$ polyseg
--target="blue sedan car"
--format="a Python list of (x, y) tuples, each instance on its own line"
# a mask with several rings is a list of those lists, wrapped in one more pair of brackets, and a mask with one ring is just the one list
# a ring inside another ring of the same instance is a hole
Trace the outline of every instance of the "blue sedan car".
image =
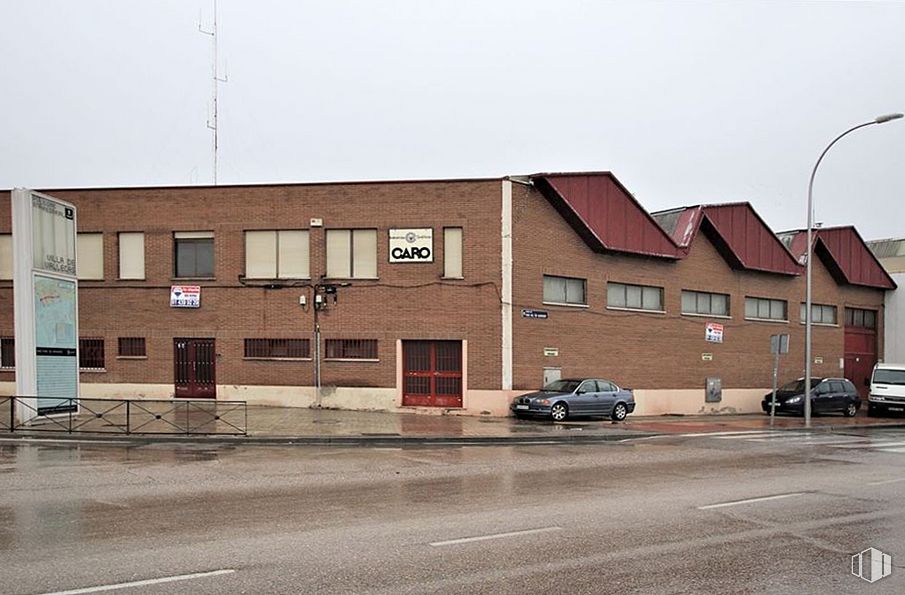
[(571, 416), (602, 416), (609, 417), (615, 421), (622, 421), (630, 413), (634, 411), (635, 405), (632, 389), (622, 389), (611, 381), (600, 379), (560, 379), (549, 384), (539, 391), (516, 397), (511, 404), (510, 409), (516, 417), (548, 417), (560, 422)]

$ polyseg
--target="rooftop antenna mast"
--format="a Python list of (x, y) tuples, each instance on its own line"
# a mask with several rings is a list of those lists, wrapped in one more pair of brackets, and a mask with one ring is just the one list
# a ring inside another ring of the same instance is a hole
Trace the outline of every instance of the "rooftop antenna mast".
[(198, 31), (211, 37), (212, 47), (212, 118), (210, 115), (207, 121), (207, 127), (213, 132), (213, 181), (214, 185), (218, 185), (218, 151), (219, 147), (218, 128), (218, 99), (219, 83), (223, 82), (227, 82), (228, 78), (225, 74), (221, 79), (218, 72), (218, 47), (217, 0), (213, 0), (213, 14), (212, 27), (210, 31), (206, 30), (202, 28), (200, 16), (199, 17)]

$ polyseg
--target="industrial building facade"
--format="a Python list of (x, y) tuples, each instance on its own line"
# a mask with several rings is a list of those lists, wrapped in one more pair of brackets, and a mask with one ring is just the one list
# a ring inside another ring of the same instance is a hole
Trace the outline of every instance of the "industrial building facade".
[[(251, 403), (375, 410), (423, 410), (506, 415), (510, 398), (557, 377), (600, 376), (635, 390), (638, 414), (756, 411), (771, 380), (770, 335), (789, 333), (792, 350), (783, 360), (782, 379), (799, 376), (803, 367), (804, 234), (774, 234), (747, 203), (689, 207), (648, 214), (612, 174), (596, 172), (461, 180), (62, 190), (43, 191), (78, 206), (79, 323), (82, 396), (242, 399)], [(882, 356), (883, 298), (895, 285), (852, 228), (821, 229), (816, 235), (814, 278), (814, 374), (860, 377)], [(9, 192), (0, 201), (0, 391), (10, 395), (15, 389)], [(723, 394), (704, 398), (707, 379), (718, 379)]]

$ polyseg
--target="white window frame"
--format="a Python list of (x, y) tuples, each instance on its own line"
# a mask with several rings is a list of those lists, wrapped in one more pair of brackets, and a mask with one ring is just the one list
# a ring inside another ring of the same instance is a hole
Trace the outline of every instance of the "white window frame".
[[(665, 313), (665, 288), (657, 286), (634, 284), (615, 281), (611, 281), (607, 283), (607, 309), (612, 310), (619, 310), (656, 313), (661, 314)], [(660, 308), (648, 308), (644, 306), (644, 289), (659, 291), (659, 296)], [(620, 287), (623, 287), (622, 291), (624, 295), (624, 305), (612, 304), (610, 298), (611, 289), (616, 290)], [(640, 290), (640, 307), (629, 305), (628, 293), (629, 289), (636, 289)]]
[[(118, 232), (117, 236), (118, 252), (118, 279), (125, 280), (142, 280), (146, 279), (145, 240), (145, 236), (144, 232)], [(127, 251), (134, 246), (123, 242), (124, 237), (136, 237), (140, 238), (140, 255)], [(124, 264), (130, 261), (134, 258), (136, 263), (140, 262), (140, 268), (137, 263), (135, 269), (141, 268), (141, 275), (138, 276), (134, 274), (124, 273)]]
[[(838, 326), (838, 307), (830, 304), (820, 304), (812, 302), (812, 323), (814, 325), (834, 327)], [(806, 324), (806, 303), (802, 302), (800, 306), (800, 320), (801, 324)], [(828, 322), (824, 321), (824, 315), (828, 311), (832, 311), (832, 322)], [(821, 313), (816, 318), (813, 313), (816, 308)]]
[[(100, 281), (104, 280), (104, 236), (103, 232), (79, 232), (77, 235), (77, 278), (81, 281)], [(99, 276), (85, 270), (85, 268), (90, 262), (89, 258), (98, 258), (100, 262), (95, 262), (99, 267)], [(94, 241), (100, 241), (99, 254), (87, 254), (89, 240)]]
[[(326, 278), (331, 279), (357, 279), (374, 280), (378, 279), (378, 230), (374, 228), (338, 228), (325, 230), (325, 246), (327, 271)], [(363, 253), (356, 251), (356, 242), (362, 242), (366, 234), (373, 234), (373, 274), (363, 274), (355, 269), (356, 256), (361, 257)], [(342, 233), (348, 233), (348, 240), (343, 247), (343, 252), (348, 254), (348, 263), (341, 267), (343, 271), (337, 271), (334, 264), (331, 268), (330, 247), (332, 238), (340, 238)], [(348, 274), (335, 274), (339, 272)]]
[[(682, 289), (680, 297), (680, 310), (682, 315), (687, 316), (697, 316), (715, 318), (731, 319), (731, 295), (724, 293)], [(726, 313), (715, 313), (712, 306), (714, 296), (725, 297)], [(711, 307), (709, 311), (703, 312), (697, 307), (700, 305), (702, 296), (708, 296)], [(686, 310), (685, 301), (687, 296), (694, 296), (695, 302), (695, 311)]]
[[(444, 270), (443, 277), (447, 279), (464, 279), (464, 231), (462, 227), (443, 227), (444, 251)], [(458, 267), (455, 267), (457, 261)]]
[[(250, 279), (310, 279), (310, 231), (306, 229), (286, 229), (276, 230), (270, 229), (268, 230), (245, 230), (245, 278)], [(255, 234), (273, 234), (273, 249), (274, 275), (251, 275), (248, 270), (249, 264), (249, 239)], [(301, 242), (304, 247), (300, 262), (304, 262), (304, 275), (293, 275), (286, 273), (281, 263), (287, 258), (294, 258), (285, 253), (282, 247), (284, 242), (280, 240), (285, 237), (287, 245), (289, 234), (303, 234)]]
[(13, 258), (12, 235), (4, 233), (0, 235), (0, 280), (13, 280)]
[[(788, 301), (776, 298), (769, 298), (753, 296), (745, 296), (745, 320), (778, 323), (788, 323)], [(784, 318), (777, 318), (770, 315), (767, 317), (760, 316), (761, 305), (766, 302), (769, 302), (768, 309), (772, 312), (773, 304), (782, 303), (784, 310)], [(748, 314), (749, 304), (752, 300), (756, 303), (757, 316), (753, 316)]]
[[(545, 274), (542, 279), (543, 283), (542, 290), (542, 303), (549, 305), (553, 305), (588, 308), (588, 303), (587, 279), (582, 278), (557, 275), (549, 275)], [(565, 301), (556, 300), (547, 296), (546, 288), (548, 279), (552, 281), (563, 282), (563, 292), (565, 295)], [(581, 301), (569, 301), (569, 290), (570, 282), (577, 282), (581, 282), (582, 292)]]

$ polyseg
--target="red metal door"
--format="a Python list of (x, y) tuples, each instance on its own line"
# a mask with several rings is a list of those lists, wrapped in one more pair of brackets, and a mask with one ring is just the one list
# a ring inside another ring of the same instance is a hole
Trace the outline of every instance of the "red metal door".
[(846, 326), (844, 339), (845, 349), (844, 376), (854, 383), (862, 399), (867, 399), (869, 390), (869, 381), (874, 367), (877, 362), (877, 331), (869, 328)]
[(200, 339), (178, 338), (174, 340), (174, 363), (175, 397), (180, 398), (216, 398), (215, 356), (214, 339)]
[(403, 341), (403, 405), (414, 406), (462, 407), (462, 360), (461, 341)]

